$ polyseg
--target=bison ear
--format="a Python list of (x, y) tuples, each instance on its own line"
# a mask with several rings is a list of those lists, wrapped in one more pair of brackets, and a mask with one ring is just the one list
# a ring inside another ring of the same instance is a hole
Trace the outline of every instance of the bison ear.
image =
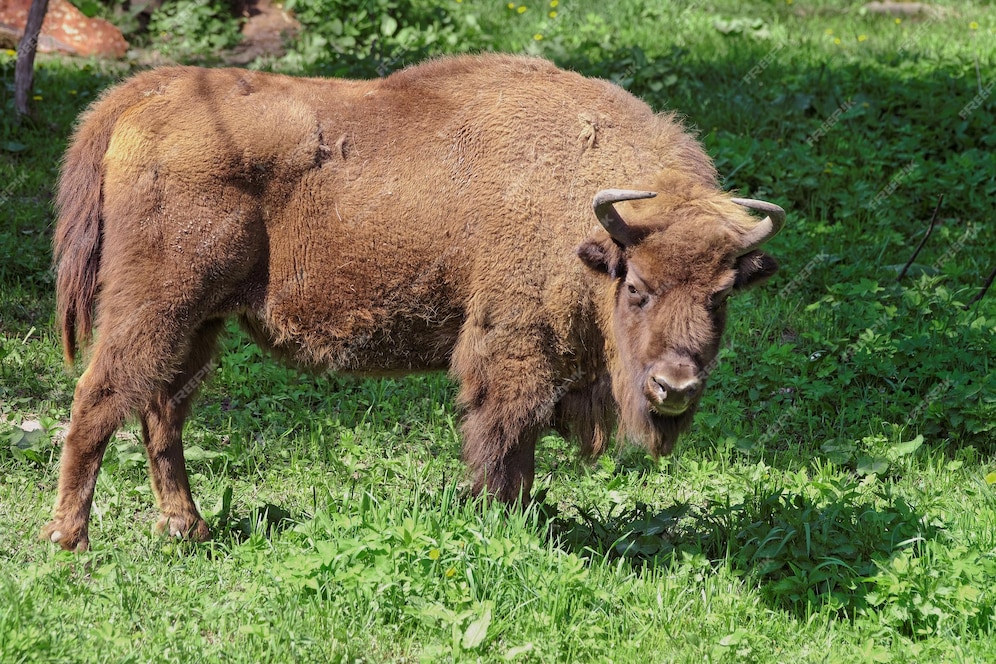
[(600, 239), (590, 238), (581, 244), (576, 250), (576, 254), (587, 267), (595, 271), (605, 273), (615, 280), (625, 275), (625, 260), (622, 248), (606, 234)]
[(734, 286), (734, 291), (741, 291), (761, 284), (776, 273), (780, 267), (774, 258), (760, 251), (755, 250), (738, 257), (735, 266), (736, 274)]

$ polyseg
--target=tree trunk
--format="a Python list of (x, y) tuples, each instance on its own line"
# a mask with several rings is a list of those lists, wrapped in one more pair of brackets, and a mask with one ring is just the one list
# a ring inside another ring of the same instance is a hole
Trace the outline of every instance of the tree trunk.
[(49, 0), (32, 0), (23, 35), (18, 45), (15, 73), (15, 107), (18, 115), (23, 116), (29, 114), (34, 72), (33, 68), (38, 41)]

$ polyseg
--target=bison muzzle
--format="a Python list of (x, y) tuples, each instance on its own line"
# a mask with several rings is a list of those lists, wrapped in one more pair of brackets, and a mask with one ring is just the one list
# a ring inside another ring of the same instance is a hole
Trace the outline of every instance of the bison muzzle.
[(71, 424), (63, 449), (55, 514), (42, 536), (68, 549), (86, 549), (92, 498), (102, 457), (112, 433), (133, 413), (139, 416), (163, 532), (201, 540), (210, 533), (193, 502), (180, 437), (196, 387), (227, 319), (236, 318), (258, 344), (301, 368), (375, 376), (448, 369), (460, 384), (463, 446), (475, 489), (510, 503), (528, 499), (534, 475), (534, 450), (539, 433), (550, 428), (578, 441), (584, 456), (603, 453), (614, 431), (665, 455), (691, 421), (719, 348), (728, 296), (764, 281), (778, 265), (759, 249), (785, 222), (781, 207), (724, 193), (707, 154), (672, 115), (658, 114), (616, 85), (558, 69), (544, 60), (488, 54), (435, 60), (374, 81), (303, 79), (243, 70), (172, 67), (140, 73), (105, 93), (81, 118), (65, 158), (58, 190), (59, 215), (54, 242), (58, 313), (67, 361), (90, 345), (88, 367), (76, 385)]

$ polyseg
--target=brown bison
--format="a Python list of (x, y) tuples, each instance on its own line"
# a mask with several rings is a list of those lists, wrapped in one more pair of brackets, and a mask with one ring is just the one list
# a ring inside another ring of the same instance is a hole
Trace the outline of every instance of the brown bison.
[[(548, 427), (579, 440), (583, 455), (601, 454), (615, 427), (656, 454), (667, 454), (691, 420), (725, 325), (726, 297), (774, 274), (778, 264), (758, 249), (785, 221), (781, 207), (724, 194), (706, 152), (671, 115), (655, 115), (648, 106), (612, 83), (584, 78), (539, 59), (490, 55), (435, 60), (374, 81), (303, 79), (243, 70), (173, 67), (140, 73), (104, 94), (83, 116), (67, 152), (59, 186), (55, 247), (58, 311), (68, 362), (98, 329), (88, 367), (79, 380), (62, 458), (55, 514), (42, 535), (70, 550), (88, 547), (88, 518), (99, 466), (110, 436), (135, 411), (140, 418), (153, 487), (163, 516), (157, 526), (172, 535), (201, 540), (210, 536), (189, 489), (181, 439), (191, 389), (210, 361), (225, 320), (235, 315), (257, 343), (300, 367), (378, 376), (448, 368), (460, 384), (464, 449), (476, 488), (509, 503), (529, 498), (537, 436)], [(759, 222), (747, 209), (766, 213)]]

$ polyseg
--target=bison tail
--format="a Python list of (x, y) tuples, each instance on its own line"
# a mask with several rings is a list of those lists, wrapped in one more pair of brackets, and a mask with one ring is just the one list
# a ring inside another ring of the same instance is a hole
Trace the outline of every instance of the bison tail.
[(57, 321), (60, 328), (65, 359), (70, 365), (75, 362), (78, 345), (84, 347), (91, 341), (95, 300), (97, 295), (103, 230), (102, 207), (102, 184), (103, 162), (117, 119), (133, 100), (111, 93), (95, 104), (81, 117), (63, 161), (56, 199), (58, 214), (53, 243), (53, 261), (56, 274), (56, 299)]

